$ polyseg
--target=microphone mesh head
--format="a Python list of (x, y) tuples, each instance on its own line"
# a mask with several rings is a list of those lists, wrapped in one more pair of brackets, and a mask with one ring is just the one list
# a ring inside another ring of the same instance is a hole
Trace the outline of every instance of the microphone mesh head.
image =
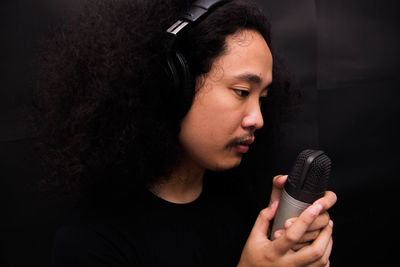
[(303, 185), (303, 190), (305, 191), (314, 193), (323, 192), (326, 190), (331, 168), (331, 161), (327, 155), (323, 154), (318, 157), (312, 162), (309, 170)]
[(296, 160), (293, 165), (290, 173), (288, 178), (288, 182), (289, 182), (295, 186), (297, 187), (299, 186), (297, 186), (300, 181), (301, 176), (304, 169), (307, 158), (313, 153), (316, 151), (309, 149), (306, 150), (304, 150), (297, 156)]
[(298, 156), (289, 174), (287, 187), (291, 187), (289, 191), (306, 192), (316, 194), (324, 192), (326, 190), (331, 168), (331, 160), (321, 151), (317, 151), (308, 149), (301, 152)]

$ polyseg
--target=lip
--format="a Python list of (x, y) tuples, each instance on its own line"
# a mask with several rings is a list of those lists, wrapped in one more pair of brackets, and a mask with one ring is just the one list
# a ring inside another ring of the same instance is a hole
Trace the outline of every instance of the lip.
[(247, 139), (243, 141), (239, 142), (239, 144), (244, 145), (250, 146), (254, 141), (256, 139), (253, 137), (248, 139)]
[(254, 142), (255, 138), (253, 137), (251, 138), (250, 138), (240, 141), (234, 145), (234, 146), (239, 153), (243, 153), (243, 154), (248, 152), (250, 145)]
[(243, 144), (238, 144), (234, 146), (239, 153), (243, 153), (243, 154), (248, 152), (249, 148), (249, 145)]

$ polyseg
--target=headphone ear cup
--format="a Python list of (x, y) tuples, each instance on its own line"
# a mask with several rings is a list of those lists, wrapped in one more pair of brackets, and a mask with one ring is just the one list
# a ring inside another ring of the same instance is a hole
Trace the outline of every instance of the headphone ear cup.
[(185, 96), (187, 94), (193, 89), (193, 80), (191, 71), (188, 63), (184, 56), (179, 52), (176, 52), (175, 54), (179, 68), (178, 73), (179, 71), (180, 77), (180, 83), (179, 88), (180, 86), (179, 92)]
[(189, 96), (192, 97), (194, 89), (193, 76), (188, 63), (182, 53), (177, 51), (167, 56), (167, 69), (166, 71), (173, 83), (174, 90), (173, 94), (176, 96), (185, 98)]
[(181, 82), (180, 81), (180, 75), (177, 68), (176, 69), (176, 64), (174, 58), (175, 55), (173, 54), (167, 56), (167, 67), (166, 72), (170, 79), (173, 83), (173, 92), (170, 92), (174, 95), (178, 93), (180, 86)]
[(195, 87), (193, 75), (191, 71), (190, 67), (185, 57), (179, 52), (174, 53), (176, 56), (178, 72), (180, 75), (180, 84), (177, 93), (180, 100), (179, 108), (179, 112), (180, 116), (184, 116), (187, 113), (191, 106), (195, 91)]
[(178, 116), (184, 116), (189, 109), (191, 105), (194, 94), (194, 82), (193, 76), (188, 63), (182, 53), (177, 51), (170, 53), (167, 57), (167, 63), (165, 69), (172, 83), (170, 87), (172, 91), (164, 92), (168, 94), (167, 97), (173, 97), (174, 101), (177, 101), (176, 111), (181, 115)]

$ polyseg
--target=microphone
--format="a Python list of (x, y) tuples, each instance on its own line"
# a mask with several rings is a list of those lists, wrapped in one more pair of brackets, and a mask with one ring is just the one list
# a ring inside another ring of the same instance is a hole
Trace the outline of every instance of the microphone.
[(329, 157), (325, 155), (323, 151), (307, 149), (301, 152), (298, 156), (289, 174), (282, 193), (276, 215), (273, 224), (271, 234), (271, 239), (274, 240), (273, 233), (280, 229), (284, 229), (284, 224), (286, 220), (293, 217), (297, 217), (309, 206), (315, 201), (323, 196), (327, 188), (327, 184), (331, 168), (331, 161)]

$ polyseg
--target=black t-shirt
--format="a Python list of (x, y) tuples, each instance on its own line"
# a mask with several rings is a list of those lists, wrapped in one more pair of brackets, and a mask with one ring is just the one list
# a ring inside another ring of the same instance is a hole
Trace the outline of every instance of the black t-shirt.
[(125, 200), (123, 204), (103, 205), (94, 206), (88, 205), (79, 208), (74, 214), (57, 232), (53, 248), (53, 258), (54, 266), (198, 266), (236, 266), (240, 258), (241, 252), (251, 230), (258, 212), (254, 205), (249, 201), (232, 192), (217, 190), (205, 181), (202, 193), (199, 198), (189, 204), (176, 204), (168, 202), (159, 198), (148, 191), (143, 192), (140, 197)]

